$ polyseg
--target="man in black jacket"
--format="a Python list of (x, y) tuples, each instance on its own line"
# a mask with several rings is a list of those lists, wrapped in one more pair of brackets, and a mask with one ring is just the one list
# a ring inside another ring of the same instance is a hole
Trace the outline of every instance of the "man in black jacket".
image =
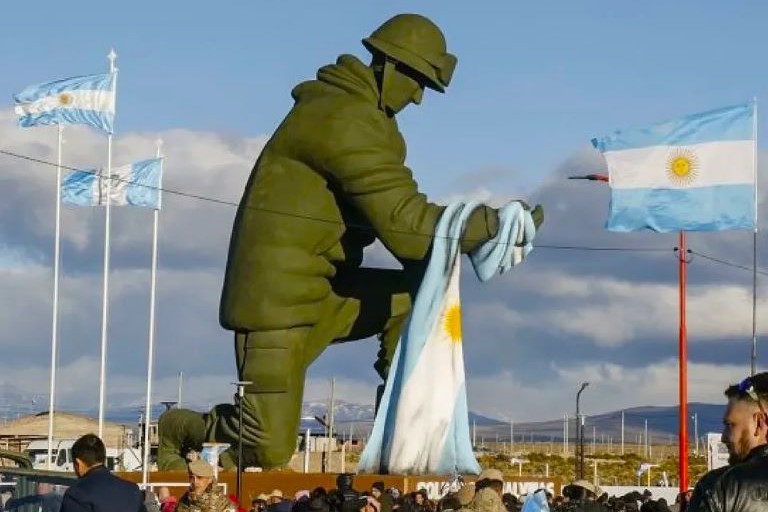
[(695, 488), (691, 502), (686, 512), (757, 512), (768, 511), (768, 411), (768, 371), (746, 378), (740, 383), (729, 386), (724, 393), (728, 400), (728, 406), (723, 420), (724, 426), (722, 441), (727, 446), (729, 453), (729, 466), (713, 470), (702, 477)]
[(104, 465), (106, 458), (106, 449), (100, 438), (93, 434), (86, 434), (77, 440), (72, 446), (72, 456), (74, 460), (75, 472), (79, 479), (76, 483), (65, 492), (60, 512), (146, 512), (137, 485), (114, 476)]

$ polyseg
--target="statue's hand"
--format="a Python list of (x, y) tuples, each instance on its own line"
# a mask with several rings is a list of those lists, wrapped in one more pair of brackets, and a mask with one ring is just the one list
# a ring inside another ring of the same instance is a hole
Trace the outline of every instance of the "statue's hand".
[(531, 212), (532, 219), (538, 232), (540, 226), (544, 220), (544, 212), (543, 207), (538, 203)]
[(532, 219), (537, 231), (544, 220), (544, 211), (542, 205), (538, 204), (531, 210), (530, 206), (526, 202), (522, 200), (516, 200), (521, 204), (525, 210), (527, 210), (531, 212)]

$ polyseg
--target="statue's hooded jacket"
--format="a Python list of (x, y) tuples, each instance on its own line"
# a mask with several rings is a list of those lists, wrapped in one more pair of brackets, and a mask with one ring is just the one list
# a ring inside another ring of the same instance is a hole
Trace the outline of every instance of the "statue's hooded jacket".
[[(378, 238), (394, 256), (403, 262), (424, 259), (430, 247), (434, 229), (443, 207), (429, 202), (420, 192), (410, 170), (405, 166), (406, 148), (395, 119), (380, 109), (379, 90), (373, 70), (351, 55), (343, 55), (333, 64), (319, 69), (316, 80), (301, 83), (291, 92), (296, 103), (264, 148), (250, 176), (234, 222), (220, 309), (220, 322), (224, 328), (239, 331), (273, 330), (316, 324), (327, 312), (324, 306), (335, 295), (331, 285), (338, 271), (361, 266), (364, 247)], [(481, 206), (470, 218), (461, 244), (465, 253), (496, 234), (498, 220), (495, 210)]]

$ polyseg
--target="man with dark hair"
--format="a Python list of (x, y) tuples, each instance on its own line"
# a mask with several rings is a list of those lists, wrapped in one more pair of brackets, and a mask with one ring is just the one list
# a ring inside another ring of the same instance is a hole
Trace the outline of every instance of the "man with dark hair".
[(768, 371), (745, 378), (740, 383), (729, 386), (725, 392), (728, 402), (723, 422), (722, 442), (727, 446), (729, 453), (729, 466), (716, 469), (704, 475), (695, 488), (690, 505), (685, 509), (689, 512), (749, 512), (768, 510), (768, 414), (765, 409), (768, 404)]
[(72, 456), (74, 460), (74, 470), (79, 479), (77, 483), (70, 487), (64, 495), (60, 512), (146, 512), (138, 487), (135, 484), (114, 476), (105, 466), (106, 450), (102, 440), (94, 434), (86, 434), (77, 440), (72, 447)]
[(569, 500), (560, 507), (560, 511), (565, 512), (604, 512), (607, 510), (605, 506), (597, 501), (597, 497), (602, 494), (601, 490), (591, 482), (584, 480), (577, 480), (564, 487), (562, 493)]

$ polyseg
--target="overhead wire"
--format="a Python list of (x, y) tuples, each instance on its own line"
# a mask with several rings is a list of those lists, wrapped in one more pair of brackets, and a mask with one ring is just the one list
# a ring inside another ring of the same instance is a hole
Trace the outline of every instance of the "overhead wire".
[[(677, 248), (649, 247), (609, 247), (572, 245), (558, 244), (537, 244), (536, 249), (565, 250), (600, 252), (622, 252), (647, 253), (676, 251)], [(152, 189), (164, 193), (225, 206), (240, 207), (240, 203), (164, 187), (157, 187), (148, 185), (117, 176), (112, 176), (113, 180)], [(7, 150), (0, 149), (0, 154), (51, 167), (60, 167), (67, 170), (74, 171), (100, 176), (98, 171), (73, 167), (65, 165), (59, 166), (57, 163)], [(343, 224), (336, 219), (325, 219), (317, 217), (253, 206), (245, 207), (271, 214), (286, 216), (299, 219), (329, 224)], [(751, 267), (737, 264), (711, 256), (689, 249), (688, 252), (709, 261), (747, 271), (752, 271)], [(408, 231), (388, 229), (387, 232), (404, 235), (437, 238), (453, 239), (453, 237), (445, 236), (441, 237), (432, 233), (416, 233)], [(373, 227), (369, 225), (350, 223), (343, 223), (348, 227), (356, 229), (374, 231)], [(768, 275), (766, 271), (757, 270), (759, 274)]]

